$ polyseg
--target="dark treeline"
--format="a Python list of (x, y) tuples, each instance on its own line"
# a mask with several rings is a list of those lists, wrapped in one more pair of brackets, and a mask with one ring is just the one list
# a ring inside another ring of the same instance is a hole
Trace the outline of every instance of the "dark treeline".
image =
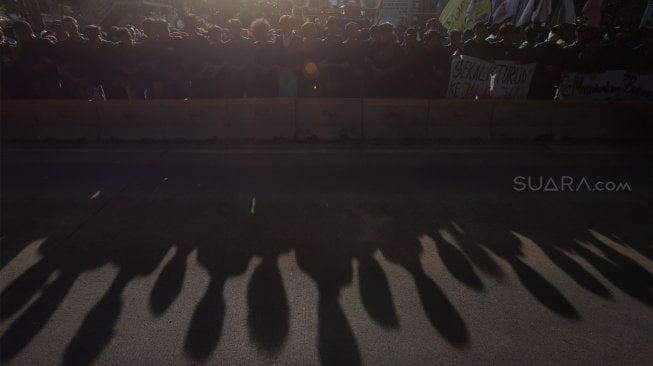
[(530, 99), (552, 99), (561, 76), (566, 72), (594, 73), (609, 70), (629, 70), (644, 73), (651, 73), (651, 31), (646, 29), (631, 30), (617, 27), (600, 29), (584, 25), (561, 24), (548, 28), (533, 25), (518, 27), (510, 23), (488, 25), (479, 22), (470, 30), (447, 30), (434, 18), (419, 29), (381, 24), (367, 27), (330, 17), (323, 26), (310, 22), (301, 24), (288, 15), (282, 16), (274, 29), (266, 19), (255, 19), (247, 29), (236, 19), (227, 20), (224, 27), (214, 26), (203, 28), (196, 16), (185, 16), (183, 29), (172, 28), (165, 20), (147, 18), (138, 26), (111, 27), (105, 31), (93, 25), (81, 29), (75, 18), (67, 17), (36, 33), (28, 22), (17, 21), (0, 32), (1, 94), (2, 99), (100, 99), (219, 98), (270, 97), (403, 97), (444, 98), (447, 89), (452, 57), (460, 54), (488, 60), (509, 60), (518, 63), (538, 63), (529, 94)]

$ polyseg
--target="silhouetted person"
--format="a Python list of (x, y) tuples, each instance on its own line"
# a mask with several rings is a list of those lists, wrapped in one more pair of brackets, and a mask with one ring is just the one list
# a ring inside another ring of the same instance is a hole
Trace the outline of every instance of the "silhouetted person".
[(280, 34), (274, 39), (274, 43), (278, 60), (279, 69), (277, 81), (279, 97), (297, 97), (299, 88), (299, 78), (298, 76), (302, 69), (303, 64), (302, 59), (303, 46), (301, 37), (297, 36), (294, 31), (295, 21), (293, 17), (289, 15), (284, 15), (279, 18), (279, 23)]
[(575, 31), (576, 37), (575, 42), (563, 48), (563, 55), (565, 68), (567, 72), (579, 72), (584, 73), (595, 72), (598, 66), (597, 53), (599, 46), (598, 30), (592, 27), (585, 25), (578, 26)]
[(247, 97), (275, 97), (278, 93), (278, 84), (277, 75), (278, 69), (276, 49), (271, 41), (269, 36), (270, 28), (269, 22), (263, 18), (258, 18), (251, 23), (251, 32), (253, 37), (252, 50), (252, 61), (248, 81)]
[(630, 33), (624, 30), (621, 30), (615, 34), (612, 42), (599, 48), (597, 52), (598, 66), (599, 70), (632, 70), (634, 67), (634, 59), (635, 53), (629, 46), (631, 36)]
[(90, 89), (87, 93), (91, 94), (92, 98), (96, 100), (106, 100), (104, 85), (108, 86), (107, 90), (112, 92), (111, 83), (112, 85), (111, 75), (112, 77), (113, 56), (116, 48), (114, 43), (103, 39), (100, 27), (96, 26), (89, 26), (84, 29), (84, 34), (88, 41), (87, 59), (88, 67), (87, 77)]
[(6, 99), (14, 97), (10, 94), (15, 93), (16, 84), (15, 86), (16, 80), (15, 75), (12, 69), (14, 65), (13, 55), (15, 47), (6, 41), (4, 33), (0, 29), (0, 99)]
[(474, 37), (464, 42), (461, 48), (461, 55), (468, 56), (488, 60), (492, 59), (493, 55), (492, 51), (492, 47), (486, 39), (489, 34), (487, 27), (484, 22), (477, 22), (473, 28)]
[(77, 20), (72, 17), (63, 17), (62, 22), (62, 28), (66, 32), (67, 38), (58, 40), (57, 48), (62, 78), (62, 85), (63, 91), (68, 98), (79, 99), (88, 99), (92, 98), (92, 93), (89, 93), (89, 85), (88, 74), (89, 70), (88, 57), (88, 40), (81, 34)]
[(183, 96), (187, 98), (198, 97), (202, 97), (206, 95), (206, 91), (202, 87), (205, 80), (202, 74), (203, 69), (208, 57), (209, 47), (209, 42), (205, 36), (199, 34), (198, 28), (201, 24), (197, 16), (190, 14), (183, 18), (184, 26), (183, 31), (188, 34), (179, 40), (176, 51), (179, 55), (181, 76), (183, 85)]
[(42, 98), (54, 98), (58, 93), (58, 75), (55, 61), (56, 57), (54, 45), (50, 40), (39, 38), (34, 35), (31, 25), (24, 21), (18, 21), (13, 23), (13, 28), (17, 43), (15, 48), (11, 49), (13, 69), (15, 73), (16, 83), (14, 83), (16, 97), (25, 99)]
[(226, 23), (226, 28), (228, 32), (228, 39), (223, 46), (225, 64), (224, 71), (224, 91), (222, 95), (232, 98), (241, 98), (245, 96), (246, 85), (250, 66), (253, 60), (253, 49), (250, 40), (241, 36), (243, 27), (240, 21), (236, 19), (231, 19)]

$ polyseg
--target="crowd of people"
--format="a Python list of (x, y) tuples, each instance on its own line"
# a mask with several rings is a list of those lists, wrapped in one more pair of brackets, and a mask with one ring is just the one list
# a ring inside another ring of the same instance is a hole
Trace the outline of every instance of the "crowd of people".
[(651, 73), (651, 31), (646, 29), (631, 30), (617, 27), (601, 29), (583, 25), (562, 24), (547, 28), (535, 25), (518, 27), (511, 23), (497, 24), (477, 23), (469, 30), (446, 29), (435, 19), (428, 20), (424, 27), (394, 27), (390, 24), (366, 25), (331, 17), (324, 24), (298, 21), (289, 15), (282, 15), (273, 28), (267, 19), (255, 19), (247, 29), (238, 19), (230, 19), (222, 26), (205, 27), (196, 16), (184, 16), (182, 29), (172, 28), (166, 20), (147, 18), (138, 26), (112, 27), (105, 32), (99, 26), (91, 25), (80, 28), (77, 19), (68, 16), (37, 33), (26, 21), (16, 21), (0, 33), (0, 90), (2, 99), (100, 99), (221, 98), (263, 97), (417, 97), (440, 98), (446, 96), (452, 56), (465, 55), (491, 61), (498, 60), (537, 64), (529, 94), (530, 99), (552, 99), (562, 74), (566, 72), (596, 73), (606, 70), (629, 70), (642, 73)]

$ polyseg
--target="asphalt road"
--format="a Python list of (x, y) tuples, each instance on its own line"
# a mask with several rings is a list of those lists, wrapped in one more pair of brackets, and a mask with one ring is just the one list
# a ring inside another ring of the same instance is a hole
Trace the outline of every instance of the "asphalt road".
[(652, 162), (650, 146), (515, 144), (364, 145), (358, 144), (278, 144), (264, 145), (115, 144), (99, 145), (21, 144), (1, 147), (0, 363), (4, 365), (156, 365), (209, 364), (232, 365), (434, 365), (438, 364), (503, 365), (653, 365), (653, 278), (651, 174)]

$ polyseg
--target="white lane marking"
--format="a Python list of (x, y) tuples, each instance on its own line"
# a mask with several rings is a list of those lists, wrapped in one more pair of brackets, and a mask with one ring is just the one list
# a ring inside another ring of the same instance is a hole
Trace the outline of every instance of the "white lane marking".
[(90, 200), (93, 200), (100, 196), (102, 192), (103, 191), (99, 190), (93, 194), (90, 198)]
[(255, 208), (256, 202), (255, 195), (252, 199), (251, 209), (250, 210), (250, 214), (254, 215), (255, 213)]

